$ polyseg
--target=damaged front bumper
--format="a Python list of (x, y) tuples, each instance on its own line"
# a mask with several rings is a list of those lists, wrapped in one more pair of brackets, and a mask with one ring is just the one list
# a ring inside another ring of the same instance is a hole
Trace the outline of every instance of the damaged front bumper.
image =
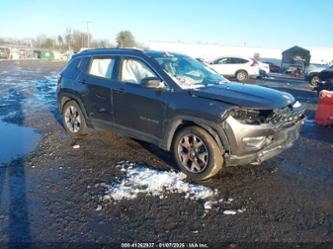
[(230, 116), (224, 121), (224, 127), (228, 141), (230, 145), (230, 150), (224, 154), (226, 166), (232, 166), (250, 164), (258, 164), (275, 156), (292, 146), (294, 141), (299, 137), (300, 130), (305, 118), (304, 113), (292, 121), (281, 124), (272, 124), (250, 125), (244, 124)]

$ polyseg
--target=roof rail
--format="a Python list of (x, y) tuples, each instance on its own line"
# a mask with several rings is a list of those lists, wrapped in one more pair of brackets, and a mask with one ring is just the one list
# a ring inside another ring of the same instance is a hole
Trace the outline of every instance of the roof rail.
[(131, 49), (139, 51), (142, 51), (140, 52), (144, 51), (144, 49), (137, 47), (123, 47), (121, 48), (127, 49)]

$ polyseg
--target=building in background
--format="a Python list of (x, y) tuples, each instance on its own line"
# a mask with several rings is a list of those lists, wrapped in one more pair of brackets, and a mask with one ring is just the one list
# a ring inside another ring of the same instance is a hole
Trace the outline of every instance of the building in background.
[(310, 63), (311, 57), (310, 51), (301, 47), (297, 46), (288, 49), (282, 52), (282, 58), (281, 67), (283, 71), (287, 69), (291, 66), (295, 66), (301, 70), (303, 73), (305, 69)]
[(9, 47), (1, 46), (0, 47), (0, 59), (9, 59), (10, 55), (10, 49)]

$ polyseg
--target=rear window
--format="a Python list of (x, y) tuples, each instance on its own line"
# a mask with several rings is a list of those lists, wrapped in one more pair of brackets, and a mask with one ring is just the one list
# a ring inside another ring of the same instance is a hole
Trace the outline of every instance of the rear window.
[(112, 79), (113, 68), (114, 70), (115, 59), (113, 58), (93, 58), (90, 65), (89, 74), (96, 76), (110, 79), (111, 77)]
[(79, 63), (79, 68), (82, 72), (86, 72), (89, 66), (90, 58), (91, 57), (84, 57), (83, 59), (82, 57), (80, 64)]
[(79, 63), (81, 62), (81, 58), (72, 58), (68, 63), (67, 65), (63, 71), (61, 75), (64, 77), (70, 78), (71, 79), (75, 79), (78, 72), (79, 72), (78, 67)]

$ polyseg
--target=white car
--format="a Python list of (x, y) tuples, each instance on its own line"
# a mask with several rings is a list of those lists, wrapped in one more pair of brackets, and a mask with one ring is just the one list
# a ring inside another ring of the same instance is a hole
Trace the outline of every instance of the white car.
[(260, 71), (262, 71), (263, 76), (265, 76), (269, 74), (270, 72), (270, 68), (269, 64), (262, 62), (258, 60), (257, 59), (259, 69), (260, 74), (261, 73)]
[(227, 77), (235, 77), (238, 81), (242, 82), (247, 80), (250, 77), (256, 78), (259, 74), (259, 67), (257, 62), (255, 59), (246, 57), (220, 57), (212, 62), (210, 66), (212, 68), (217, 72)]

